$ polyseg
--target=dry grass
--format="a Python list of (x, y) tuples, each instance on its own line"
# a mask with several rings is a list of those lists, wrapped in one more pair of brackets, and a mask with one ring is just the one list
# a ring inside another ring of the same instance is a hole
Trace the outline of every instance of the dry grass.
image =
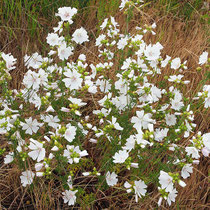
[[(183, 61), (188, 60), (188, 70), (186, 70), (186, 78), (192, 81), (186, 90), (190, 98), (199, 86), (199, 83), (204, 77), (205, 72), (198, 73), (196, 70), (196, 64), (198, 57), (204, 50), (208, 50), (208, 32), (197, 18), (187, 23), (181, 19), (175, 18), (169, 14), (165, 16), (156, 16), (157, 12), (154, 7), (144, 11), (141, 15), (136, 13), (128, 29), (134, 32), (136, 24), (140, 24), (145, 23), (150, 24), (155, 21), (157, 23), (156, 36), (146, 35), (146, 41), (159, 42), (164, 46), (163, 55), (169, 55), (173, 58), (180, 57)], [(39, 183), (40, 188), (34, 189), (34, 193), (33, 197), (27, 192), (27, 188), (21, 187), (19, 177), (20, 173), (15, 165), (11, 167), (3, 165), (3, 157), (0, 160), (0, 209), (5, 206), (9, 209), (34, 209), (34, 205), (38, 209), (66, 209), (58, 205), (60, 201), (55, 199), (57, 194), (56, 183)], [(179, 189), (179, 194), (175, 203), (170, 209), (209, 209), (208, 196), (209, 191), (208, 184), (208, 163), (207, 158), (201, 160), (200, 165), (194, 168), (194, 172), (188, 180), (185, 188)], [(13, 79), (11, 86), (18, 89), (25, 70), (22, 58), (27, 53), (29, 54), (36, 51), (42, 52), (43, 47), (40, 43), (44, 43), (46, 35), (44, 29), (41, 34), (41, 38), (40, 42), (34, 42), (27, 33), (27, 23), (23, 22), (22, 28), (16, 32), (17, 39), (9, 40), (7, 30), (1, 30), (0, 35), (0, 42), (1, 50), (5, 52), (11, 52), (18, 60), (17, 69), (12, 73)], [(107, 206), (111, 209), (154, 209), (157, 204), (157, 192), (152, 192), (150, 196), (139, 205), (134, 202), (123, 200), (125, 197), (116, 198), (104, 196), (98, 192), (98, 203), (105, 203), (94, 208), (97, 209), (102, 209)], [(89, 61), (95, 64), (98, 60), (93, 41), (86, 45), (86, 49), (78, 49), (77, 54), (85, 52)], [(198, 117), (194, 120), (199, 124), (198, 129), (206, 133), (209, 128), (209, 112), (204, 116), (198, 113)], [(91, 34), (93, 40), (97, 33), (96, 18), (93, 11), (91, 17), (85, 23), (85, 27)], [(122, 12), (116, 13), (116, 19), (120, 23), (122, 31), (126, 29), (125, 19)], [(80, 19), (76, 24), (83, 24), (86, 17), (80, 15)], [(43, 23), (47, 25), (48, 29), (55, 25), (54, 23), (46, 23), (40, 19)], [(164, 73), (167, 75), (170, 70), (166, 69)], [(161, 76), (154, 79), (161, 80)], [(93, 104), (90, 97), (89, 102)], [(56, 200), (51, 203), (50, 200)], [(168, 209), (163, 206), (162, 209)]]

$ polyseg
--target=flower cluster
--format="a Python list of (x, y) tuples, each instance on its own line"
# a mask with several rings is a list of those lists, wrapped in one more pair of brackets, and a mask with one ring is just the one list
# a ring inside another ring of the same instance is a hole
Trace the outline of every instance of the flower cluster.
[[(160, 176), (156, 179), (161, 196), (159, 202), (161, 206), (162, 198), (166, 199), (169, 205), (174, 202), (178, 192), (176, 188), (177, 184), (185, 188), (185, 184), (180, 178), (187, 179), (193, 171), (193, 164), (197, 164), (201, 155), (208, 156), (210, 151), (210, 133), (203, 134), (195, 132), (194, 113), (192, 104), (183, 91), (190, 81), (184, 79), (187, 70), (186, 61), (182, 62), (180, 58), (162, 57), (163, 46), (158, 42), (154, 44), (146, 44), (143, 34), (152, 32), (156, 25), (141, 27), (137, 27), (136, 33), (120, 34), (119, 25), (113, 17), (106, 18), (100, 27), (100, 34), (96, 39), (95, 45), (98, 50), (98, 61), (93, 63), (87, 59), (88, 55), (80, 54), (78, 58), (73, 60), (72, 56), (77, 45), (83, 46), (90, 40), (87, 31), (82, 27), (69, 34), (69, 28), (77, 11), (75, 8), (65, 7), (59, 9), (57, 14), (61, 19), (53, 33), (48, 34), (47, 39), (50, 49), (47, 57), (43, 57), (36, 52), (30, 56), (25, 55), (25, 64), (28, 70), (24, 76), (22, 83), (23, 89), (17, 90), (8, 88), (8, 83), (11, 78), (9, 71), (15, 68), (16, 59), (10, 54), (1, 53), (0, 60), (1, 88), (0, 134), (5, 135), (8, 140), (10, 150), (4, 160), (5, 164), (21, 161), (20, 168), (23, 172), (20, 178), (23, 186), (34, 184), (34, 179), (57, 179), (61, 184), (62, 196), (65, 204), (74, 205), (78, 199), (82, 199), (81, 188), (77, 180), (79, 176), (83, 183), (91, 175), (102, 184), (110, 187), (123, 190), (128, 193), (135, 194), (135, 201), (147, 195), (147, 186), (155, 181), (149, 175), (152, 160), (153, 167)], [(205, 85), (195, 101), (202, 96), (205, 109), (209, 107), (210, 90), (209, 85)], [(158, 82), (158, 78), (167, 65), (171, 70), (171, 75), (164, 77), (163, 81)], [(199, 63), (204, 69), (204, 64), (208, 63), (208, 53), (204, 52), (200, 57)], [(127, 1), (122, 1), (120, 8), (123, 9)], [(186, 147), (181, 143), (186, 140)], [(87, 112), (88, 107), (93, 109)], [(169, 159), (160, 158), (165, 156)]]

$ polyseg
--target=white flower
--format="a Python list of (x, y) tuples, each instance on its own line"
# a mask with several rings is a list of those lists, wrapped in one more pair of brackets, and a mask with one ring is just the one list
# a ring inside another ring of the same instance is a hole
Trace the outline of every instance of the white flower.
[[(43, 168), (44, 164), (45, 163), (36, 163), (35, 166), (35, 170), (38, 171), (39, 171)], [(46, 166), (46, 165), (45, 164), (45, 166)]]
[(205, 108), (209, 108), (210, 106), (210, 92), (209, 92), (207, 97), (206, 97), (204, 102), (205, 102), (204, 106)]
[(183, 75), (179, 75), (181, 74), (177, 75), (173, 75), (169, 76), (169, 77), (168, 81), (173, 82), (180, 83), (182, 78), (183, 78)]
[[(202, 139), (203, 147), (201, 151), (204, 156), (207, 157), (209, 156), (210, 150), (210, 133), (205, 133), (207, 134), (203, 134)], [(201, 135), (201, 132), (199, 132), (199, 135)]]
[(67, 183), (70, 189), (73, 189), (73, 183), (72, 178), (69, 174), (68, 178)]
[(203, 90), (203, 92), (199, 92), (198, 95), (199, 96), (203, 96), (205, 93), (204, 104), (205, 109), (206, 108), (210, 107), (210, 85), (204, 85)]
[(187, 147), (186, 146), (185, 151), (188, 153), (186, 154), (190, 156), (191, 154), (192, 158), (198, 159), (200, 157), (199, 152), (195, 147)]
[(75, 8), (67, 7), (63, 7), (58, 9), (58, 13), (55, 15), (58, 16), (63, 20), (61, 21), (67, 21), (71, 24), (73, 23), (72, 18), (77, 12), (77, 9)]
[(58, 121), (59, 123), (60, 121), (58, 117), (59, 116), (57, 116), (48, 115), (44, 117), (43, 121), (47, 123), (48, 123), (48, 125), (56, 129), (59, 127)]
[(33, 180), (33, 179), (35, 175), (32, 171), (28, 170), (27, 169), (24, 173), (23, 171), (21, 177), (20, 175), (21, 183), (25, 188), (29, 183), (29, 185), (32, 184)]
[(160, 52), (161, 54), (160, 50), (164, 48), (163, 47), (159, 42), (157, 43), (156, 44), (152, 46), (151, 44), (147, 46), (146, 47), (145, 51), (144, 52), (145, 55), (148, 60), (153, 61), (157, 60), (160, 56)]
[(60, 42), (59, 36), (55, 33), (49, 33), (46, 39), (47, 39), (47, 43), (51, 46), (55, 46), (59, 45), (59, 40)]
[(55, 112), (55, 111), (51, 105), (46, 109), (46, 112)]
[(39, 74), (40, 81), (40, 85), (47, 86), (48, 82), (48, 75), (45, 70), (41, 69), (39, 69), (38, 76)]
[(39, 77), (39, 74), (35, 72), (33, 72), (30, 70), (24, 75), (23, 84), (24, 84), (26, 88), (31, 88), (31, 87), (35, 90), (39, 89), (39, 88), (41, 81)]
[(178, 180), (178, 184), (182, 187), (185, 187), (186, 185), (187, 184), (183, 181), (181, 180)]
[(80, 74), (75, 70), (71, 71), (69, 68), (67, 72), (64, 72), (64, 75), (68, 78), (63, 79), (63, 83), (64, 82), (66, 87), (72, 89), (70, 90), (76, 89), (76, 90), (80, 88), (82, 85), (82, 83), (83, 79), (82, 79)]
[(175, 202), (175, 198), (177, 197), (177, 191), (174, 187), (174, 189), (170, 191), (167, 198), (167, 201), (170, 207), (171, 204), (171, 200), (173, 202)]
[(125, 46), (126, 46), (128, 41), (128, 37), (123, 37), (125, 38), (121, 38), (118, 42), (117, 45), (118, 49), (119, 49), (123, 50)]
[(155, 140), (157, 141), (161, 141), (166, 137), (169, 130), (168, 128), (161, 129), (159, 128), (157, 129), (156, 129), (154, 134), (155, 136)]
[(199, 65), (202, 65), (206, 63), (208, 59), (208, 52), (206, 51), (207, 52), (203, 52), (199, 58)]
[[(162, 206), (161, 205), (163, 198), (166, 200), (167, 200), (167, 201), (170, 207), (171, 203), (171, 201), (175, 202), (175, 199), (177, 195), (177, 192), (175, 188), (172, 190), (170, 190), (172, 191), (167, 194), (169, 195), (165, 195), (163, 196), (165, 197), (160, 197), (158, 201), (158, 206)], [(159, 188), (157, 189), (161, 190), (163, 189)]]
[(121, 150), (117, 153), (115, 153), (115, 155), (113, 157), (114, 160), (112, 161), (115, 163), (124, 163), (127, 158), (129, 157), (129, 153), (125, 150)]
[(68, 203), (68, 205), (74, 205), (76, 201), (76, 196), (75, 195), (77, 192), (77, 190), (73, 191), (69, 190), (64, 190), (66, 191), (62, 193), (63, 195), (64, 203)]
[(99, 80), (99, 78), (96, 82), (96, 83), (99, 87), (102, 92), (107, 93), (111, 88), (111, 83), (110, 85), (109, 81), (105, 80)]
[(105, 18), (103, 22), (100, 27), (102, 31), (105, 27), (106, 27), (108, 22), (108, 18)]
[(161, 94), (162, 94), (160, 89), (153, 85), (150, 90), (151, 92), (151, 97), (152, 95), (151, 101), (155, 102), (159, 100), (160, 97), (161, 99)]
[(37, 69), (42, 65), (43, 59), (41, 55), (40, 56), (37, 52), (31, 55), (32, 56), (25, 55), (24, 58), (25, 64), (28, 68), (31, 67), (35, 69)]
[(103, 34), (99, 35), (99, 36), (96, 40), (96, 46), (100, 46), (99, 47), (103, 44), (100, 43), (107, 38), (106, 37), (104, 34)]
[(31, 117), (27, 119), (25, 119), (26, 123), (21, 122), (22, 129), (27, 131), (24, 132), (27, 134), (33, 135), (31, 134), (33, 133), (37, 133), (37, 132), (39, 128), (40, 127), (44, 124), (42, 123), (37, 123), (39, 122), (35, 119), (36, 120), (32, 120), (32, 117)]
[[(120, 7), (119, 5), (120, 10), (124, 9), (125, 6), (128, 1), (129, 3), (129, 1), (133, 3), (136, 4), (141, 3), (139, 2), (143, 3), (143, 0), (140, 0), (136, 2), (138, 3), (134, 3), (136, 1), (125, 0), (121, 0), (121, 2)], [(129, 6), (130, 8), (130, 5)]]
[(163, 171), (160, 171), (159, 182), (161, 186), (161, 188), (165, 189), (167, 193), (168, 192), (171, 192), (173, 189), (173, 179), (172, 177), (168, 175), (169, 174)]
[(109, 170), (106, 174), (106, 181), (109, 186), (113, 186), (117, 184), (118, 180), (117, 178), (117, 174), (114, 173), (116, 172), (113, 172), (110, 174)]
[(180, 58), (176, 58), (172, 60), (171, 64), (171, 68), (176, 70), (176, 69), (180, 68), (181, 64), (181, 62)]
[(39, 162), (45, 158), (45, 148), (43, 148), (43, 144), (31, 138), (30, 141), (30, 146), (29, 144), (28, 148), (34, 151), (29, 152), (28, 155), (34, 160), (38, 159), (37, 160), (37, 162)]
[(137, 118), (136, 116), (135, 116), (131, 118), (131, 123), (134, 123), (134, 126), (132, 127), (136, 128), (137, 131), (143, 127), (143, 129), (147, 129), (151, 124), (152, 126), (152, 123), (155, 123), (155, 120), (151, 119), (152, 115), (151, 113), (144, 114), (144, 110), (140, 111), (136, 111)]
[(82, 27), (79, 29), (78, 29), (73, 33), (72, 38), (73, 36), (72, 40), (74, 41), (78, 44), (82, 44), (84, 42), (89, 41), (88, 37), (89, 38), (86, 30)]
[(128, 0), (122, 0), (120, 6), (119, 5), (120, 10), (124, 9), (126, 3), (130, 1)]
[(133, 186), (126, 181), (124, 184), (124, 187), (128, 189), (126, 190), (128, 194), (129, 193), (132, 191), (131, 187)]
[(134, 168), (138, 168), (138, 166), (139, 168), (138, 163), (131, 163), (131, 165), (130, 166)]
[(113, 125), (116, 130), (123, 130), (123, 129), (119, 124), (118, 122), (117, 124), (117, 118), (113, 116), (112, 117), (112, 122), (109, 121), (111, 125)]
[(192, 164), (185, 164), (182, 169), (181, 172), (181, 176), (185, 179), (189, 177), (190, 175), (191, 172), (192, 174), (193, 170)]
[(40, 109), (41, 105), (41, 98), (35, 93), (30, 97), (29, 102), (35, 105), (36, 108)]
[[(59, 21), (58, 24), (58, 26), (53, 28), (54, 32), (59, 32), (60, 34), (63, 30), (63, 21)], [(71, 19), (72, 23), (73, 23), (73, 22)]]
[(205, 133), (207, 134), (203, 134), (202, 138), (204, 146), (204, 147), (210, 151), (210, 133)]
[(8, 152), (10, 153), (6, 155), (4, 159), (4, 164), (8, 164), (12, 162), (14, 159), (14, 152)]
[(67, 145), (67, 147), (64, 151), (64, 152), (63, 156), (68, 158), (68, 161), (71, 165), (73, 162), (78, 163), (79, 163), (80, 158), (88, 155), (87, 151), (85, 150), (81, 151), (79, 148), (79, 146), (74, 147), (74, 146)]
[(115, 88), (119, 90), (121, 92), (119, 93), (126, 94), (127, 94), (128, 89), (128, 85), (125, 79), (124, 81), (121, 76), (119, 79), (119, 81), (118, 79), (115, 83)]
[(84, 54), (80, 54), (78, 58), (78, 60), (85, 61), (86, 61), (86, 55)]
[(54, 148), (53, 146), (51, 150), (54, 151), (58, 151), (60, 149), (56, 146), (54, 146)]
[(145, 196), (146, 192), (147, 185), (143, 182), (145, 181), (140, 180), (139, 181), (135, 181), (134, 184), (133, 189), (134, 187), (135, 193), (135, 197), (137, 203), (138, 201), (138, 197), (141, 198), (141, 196)]
[(201, 150), (203, 155), (206, 157), (208, 157), (210, 152), (210, 151), (207, 147), (203, 147), (205, 148), (201, 148), (203, 149)]
[(136, 140), (135, 136), (133, 135), (131, 135), (126, 141), (126, 143), (124, 147), (122, 148), (129, 151), (131, 151), (133, 149), (134, 149), (135, 144)]
[(70, 101), (74, 104), (75, 104), (79, 106), (83, 106), (87, 104), (87, 103), (81, 101), (83, 100), (76, 98), (74, 98), (70, 96), (68, 99)]
[(145, 133), (141, 132), (143, 131), (139, 129), (137, 134), (135, 135), (137, 144), (141, 146), (142, 148), (146, 148), (144, 147), (148, 144), (150, 144), (150, 142), (146, 141), (148, 140), (143, 139), (143, 134)]
[(76, 129), (77, 131), (76, 127), (72, 126), (69, 126), (65, 132), (64, 136), (66, 140), (69, 140), (67, 141), (72, 142), (76, 135)]
[(17, 59), (13, 57), (14, 56), (10, 54), (12, 53), (7, 54), (3, 53), (1, 55), (3, 59), (4, 59), (6, 63), (6, 67), (9, 71), (16, 68), (14, 65), (16, 64), (16, 61)]
[(70, 109), (63, 107), (61, 109), (62, 112), (68, 112), (66, 113), (70, 112)]
[(70, 56), (73, 54), (73, 47), (68, 47), (67, 48), (66, 43), (63, 43), (59, 46), (58, 51), (58, 56), (61, 60), (65, 60), (66, 58), (66, 61), (69, 57)]
[(178, 111), (184, 106), (184, 104), (180, 99), (176, 98), (174, 98), (171, 102), (171, 108)]
[(173, 114), (166, 114), (166, 119), (165, 117), (166, 123), (168, 126), (171, 126), (176, 124), (176, 116)]
[(90, 79), (86, 79), (85, 81), (85, 85), (89, 86), (88, 87), (88, 92), (93, 94), (97, 93), (97, 86), (95, 85), (94, 84)]
[(166, 55), (165, 61), (164, 59), (161, 63), (161, 67), (166, 67), (166, 66), (171, 58), (170, 56)]

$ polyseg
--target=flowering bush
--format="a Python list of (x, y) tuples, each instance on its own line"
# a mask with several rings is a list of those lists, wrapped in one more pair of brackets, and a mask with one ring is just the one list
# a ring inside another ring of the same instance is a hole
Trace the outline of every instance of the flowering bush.
[[(71, 60), (77, 45), (83, 46), (90, 40), (87, 31), (82, 27), (70, 35), (69, 29), (77, 10), (69, 7), (62, 7), (56, 15), (61, 19), (53, 33), (48, 33), (47, 42), (51, 47), (47, 57), (43, 57), (37, 53), (30, 56), (24, 55), (25, 64), (28, 69), (22, 81), (22, 90), (9, 89), (10, 71), (15, 69), (16, 59), (10, 54), (1, 53), (0, 59), (1, 89), (0, 134), (7, 138), (10, 151), (5, 155), (4, 164), (16, 163), (22, 172), (20, 179), (23, 186), (36, 185), (39, 180), (55, 180), (60, 183), (59, 194), (68, 205), (81, 204), (85, 197), (98, 189), (105, 192), (109, 187), (120, 196), (124, 192), (135, 196), (136, 202), (143, 197), (150, 195), (147, 191), (148, 186), (152, 186), (153, 190), (159, 190), (159, 206), (164, 198), (170, 206), (174, 202), (178, 192), (177, 186), (185, 187), (184, 179), (188, 178), (193, 171), (193, 165), (198, 164), (201, 154), (208, 157), (210, 149), (210, 133), (195, 132), (194, 113), (198, 103), (206, 110), (210, 105), (210, 85), (203, 85), (203, 91), (197, 93), (193, 98), (189, 98), (183, 90), (191, 82), (183, 78), (187, 67), (187, 61), (182, 62), (180, 58), (171, 58), (168, 54), (164, 60), (161, 55), (162, 45), (158, 43), (148, 45), (144, 41), (144, 34), (149, 33), (155, 34), (155, 23), (150, 26), (136, 27), (136, 34), (121, 34), (117, 23), (113, 17), (106, 18), (100, 27), (100, 33), (95, 42), (98, 52), (98, 63), (93, 63), (87, 59), (85, 54), (80, 54), (76, 60)], [(199, 59), (199, 69), (204, 68), (208, 63), (208, 53), (204, 52)], [(132, 1), (123, 1), (119, 9), (129, 9), (133, 6)], [(171, 68), (171, 75), (164, 75), (159, 83), (157, 78), (161, 77), (166, 67)], [(5, 153), (5, 149), (1, 149), (1, 154)]]

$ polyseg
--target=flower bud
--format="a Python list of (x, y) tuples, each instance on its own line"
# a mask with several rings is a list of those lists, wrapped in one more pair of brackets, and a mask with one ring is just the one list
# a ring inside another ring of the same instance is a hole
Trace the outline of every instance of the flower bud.
[(186, 185), (186, 183), (181, 180), (178, 181), (178, 182), (181, 187), (185, 187)]

